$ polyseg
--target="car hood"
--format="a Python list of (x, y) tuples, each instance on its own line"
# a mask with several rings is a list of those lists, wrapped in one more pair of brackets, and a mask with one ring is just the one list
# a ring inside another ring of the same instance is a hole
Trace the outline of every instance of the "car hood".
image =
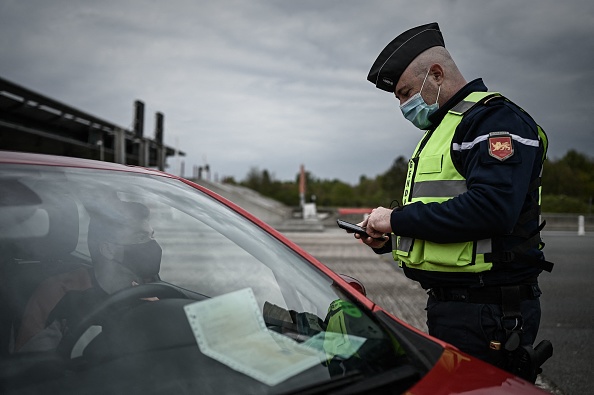
[[(446, 344), (443, 353), (431, 371), (417, 384), (406, 392), (410, 395), (431, 393), (435, 395), (458, 394), (471, 394), (475, 395), (484, 394), (546, 394), (546, 392), (526, 381), (459, 351)], [(441, 383), (437, 388), (436, 383)]]

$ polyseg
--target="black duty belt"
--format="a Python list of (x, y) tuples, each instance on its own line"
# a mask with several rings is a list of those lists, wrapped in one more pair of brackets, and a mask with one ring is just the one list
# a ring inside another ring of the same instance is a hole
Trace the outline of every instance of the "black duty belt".
[[(484, 304), (502, 304), (502, 289), (507, 287), (491, 286), (472, 288), (463, 288), (441, 287), (433, 288), (429, 289), (428, 294), (439, 301), (454, 301)], [(519, 300), (535, 299), (541, 294), (537, 284), (532, 285), (524, 284), (518, 286), (519, 290)]]

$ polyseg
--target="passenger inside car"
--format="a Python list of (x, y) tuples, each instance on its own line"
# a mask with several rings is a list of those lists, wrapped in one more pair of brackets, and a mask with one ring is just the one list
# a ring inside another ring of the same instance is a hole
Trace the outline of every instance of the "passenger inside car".
[(154, 232), (149, 222), (150, 210), (141, 203), (116, 201), (110, 203), (110, 211), (103, 208), (100, 214), (89, 211), (90, 218), (87, 241), (92, 263), (91, 267), (82, 267), (63, 273), (51, 276), (41, 282), (35, 290), (26, 305), (16, 337), (14, 348), (14, 352), (47, 351), (56, 349), (64, 334), (76, 326), (92, 308), (108, 296), (122, 289), (157, 280), (160, 267), (162, 249), (154, 238)]
[(34, 291), (44, 279), (79, 268), (81, 264), (69, 258), (77, 246), (79, 234), (79, 217), (76, 203), (71, 197), (61, 191), (55, 191), (49, 184), (38, 182), (32, 187), (13, 178), (0, 179), (0, 253), (2, 264), (0, 268), (1, 293), (0, 298), (1, 317), (0, 324), (1, 345), (0, 352), (2, 356), (11, 353), (15, 350), (15, 337), (20, 328), (24, 310), (27, 303)]

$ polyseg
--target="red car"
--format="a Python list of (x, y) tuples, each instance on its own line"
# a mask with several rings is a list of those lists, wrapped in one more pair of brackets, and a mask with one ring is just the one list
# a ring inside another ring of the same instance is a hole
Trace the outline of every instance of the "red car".
[(545, 392), (521, 379), (464, 354), (452, 346), (428, 336), (382, 309), (353, 287), (357, 282), (336, 274), (278, 232), (239, 207), (191, 181), (150, 169), (73, 158), (0, 151), (0, 392), (4, 394), (159, 394), (328, 394), (384, 393), (389, 394), (536, 394)]

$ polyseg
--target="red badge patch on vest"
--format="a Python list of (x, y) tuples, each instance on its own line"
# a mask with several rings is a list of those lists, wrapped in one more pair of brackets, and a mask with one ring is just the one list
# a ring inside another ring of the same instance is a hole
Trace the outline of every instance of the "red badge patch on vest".
[(514, 155), (513, 141), (511, 135), (507, 132), (494, 132), (490, 134), (488, 139), (489, 149), (489, 155), (501, 161), (503, 161), (509, 158)]

